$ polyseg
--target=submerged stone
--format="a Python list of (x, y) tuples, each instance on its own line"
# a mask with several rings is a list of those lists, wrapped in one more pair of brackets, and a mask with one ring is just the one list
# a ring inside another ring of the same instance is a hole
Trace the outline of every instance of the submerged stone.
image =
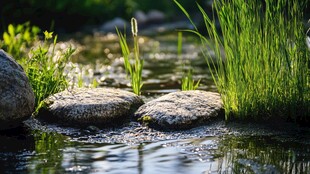
[(35, 101), (35, 97), (32, 89), (28, 79), (23, 69), (14, 59), (9, 56), (2, 50), (0, 50), (0, 130), (13, 128), (21, 124), (23, 120), (29, 118), (34, 110)]
[(223, 108), (223, 104), (220, 96), (218, 93), (201, 91), (197, 90), (189, 91), (174, 92), (163, 96), (149, 102), (141, 106), (135, 114), (134, 117), (138, 120), (147, 124), (153, 127), (163, 129), (171, 129), (175, 130), (188, 129), (208, 122), (212, 119), (220, 117), (224, 115)]
[(137, 109), (137, 108), (143, 104), (142, 99), (138, 96), (130, 92), (118, 89), (110, 88), (75, 88), (75, 89), (64, 91), (56, 94), (50, 97), (45, 100), (45, 107), (40, 111), (39, 117), (49, 121), (57, 122), (65, 125), (73, 127), (80, 126), (95, 126), (102, 127), (117, 126), (121, 124), (125, 121), (129, 119)]
[(110, 32), (115, 31), (116, 26), (120, 31), (123, 31), (128, 24), (125, 20), (119, 17), (117, 17), (105, 23), (100, 27), (100, 30), (106, 32)]

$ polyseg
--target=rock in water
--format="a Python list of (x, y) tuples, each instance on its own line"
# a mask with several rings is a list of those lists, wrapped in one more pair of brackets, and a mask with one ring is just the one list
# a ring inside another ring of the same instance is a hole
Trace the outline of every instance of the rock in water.
[(9, 56), (2, 50), (0, 50), (0, 129), (9, 129), (17, 126), (24, 120), (30, 117), (34, 109), (35, 101), (35, 97), (33, 91), (26, 75), (23, 69), (14, 59)]
[(124, 19), (117, 17), (105, 23), (100, 27), (100, 30), (106, 32), (115, 32), (117, 26), (118, 30), (123, 31), (128, 24)]
[(100, 127), (107, 126), (117, 126), (122, 124), (125, 120), (129, 120), (134, 113), (143, 103), (142, 99), (138, 96), (130, 92), (118, 89), (108, 88), (75, 88), (75, 89), (64, 91), (56, 94), (50, 97), (45, 100), (46, 107), (44, 107), (39, 116), (39, 117), (49, 121), (57, 122), (65, 125), (73, 127), (82, 126), (86, 127), (92, 125)]
[(163, 12), (156, 10), (150, 10), (147, 15), (147, 21), (150, 23), (155, 23), (153, 22), (158, 23), (163, 22), (165, 19), (165, 14)]
[(170, 130), (171, 129), (175, 130), (188, 129), (205, 123), (213, 119), (224, 115), (222, 101), (220, 95), (217, 93), (194, 90), (192, 91), (184, 91), (171, 93), (158, 98), (147, 103), (141, 106), (135, 114), (134, 117), (139, 120), (146, 123), (151, 126), (157, 128)]

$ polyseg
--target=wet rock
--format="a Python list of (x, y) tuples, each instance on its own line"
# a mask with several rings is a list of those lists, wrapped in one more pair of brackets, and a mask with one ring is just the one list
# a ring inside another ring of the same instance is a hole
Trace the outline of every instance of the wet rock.
[(141, 106), (135, 114), (134, 117), (139, 120), (150, 125), (152, 127), (163, 129), (173, 129), (175, 130), (192, 128), (196, 126), (201, 125), (213, 119), (218, 118), (223, 116), (223, 105), (219, 94), (217, 93), (201, 91), (196, 90), (194, 91), (188, 91), (174, 92), (163, 96), (149, 102)]
[(145, 24), (149, 24), (149, 25), (161, 23), (165, 21), (165, 17), (166, 18), (164, 13), (160, 11), (156, 10), (151, 10), (146, 14), (142, 11), (139, 10), (134, 13), (134, 17), (136, 18), (139, 25), (139, 27), (142, 23), (142, 27)]
[(123, 121), (129, 120), (130, 116), (136, 111), (138, 107), (142, 105), (143, 103), (142, 99), (138, 96), (130, 92), (122, 90), (110, 88), (97, 88), (93, 89), (87, 88), (76, 88), (71, 90), (58, 93), (50, 97), (45, 100), (46, 107), (41, 110), (39, 117), (44, 119), (48, 121), (57, 122), (69, 126), (73, 127), (78, 126), (97, 126), (99, 127), (116, 126), (120, 125)]
[[(178, 29), (193, 29), (192, 25), (189, 22), (185, 21), (175, 21), (177, 22), (164, 23), (160, 25), (151, 25), (151, 26), (144, 29), (143, 28), (141, 32), (139, 32), (143, 35), (149, 35), (147, 36), (153, 35), (159, 33), (163, 33), (171, 31), (174, 31)], [(176, 57), (175, 55), (174, 57)]]
[(147, 22), (159, 23), (164, 21), (165, 19), (165, 14), (163, 12), (156, 10), (150, 10), (147, 14)]
[(124, 19), (117, 17), (118, 18), (114, 18), (114, 19), (103, 24), (100, 28), (101, 31), (108, 32), (115, 32), (116, 28), (114, 27), (116, 27), (121, 31), (122, 31), (126, 28), (123, 27), (128, 26), (128, 24)]
[(9, 129), (17, 126), (24, 120), (30, 117), (34, 109), (35, 101), (35, 97), (32, 89), (30, 85), (27, 77), (23, 69), (14, 59), (9, 56), (2, 50), (0, 50), (0, 129)]
[(147, 15), (143, 12), (143, 11), (139, 10), (134, 13), (134, 17), (135, 17), (139, 25), (144, 24), (148, 21)]

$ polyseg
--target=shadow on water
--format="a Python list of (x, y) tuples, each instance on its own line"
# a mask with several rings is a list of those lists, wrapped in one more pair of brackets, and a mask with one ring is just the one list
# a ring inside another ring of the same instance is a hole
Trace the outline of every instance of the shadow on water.
[(28, 159), (33, 155), (32, 152), (33, 152), (35, 148), (34, 139), (33, 135), (29, 134), (31, 133), (23, 127), (20, 127), (6, 131), (0, 131), (0, 173), (15, 173), (18, 171), (27, 171), (27, 169)]

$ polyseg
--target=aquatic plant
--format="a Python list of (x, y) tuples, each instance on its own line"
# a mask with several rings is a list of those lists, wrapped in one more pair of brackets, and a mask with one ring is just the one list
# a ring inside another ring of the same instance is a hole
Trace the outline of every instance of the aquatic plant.
[[(291, 119), (297, 121), (305, 122), (310, 122), (310, 108), (309, 69), (310, 55), (305, 42), (305, 36), (303, 22), (303, 10), (309, 1), (288, 0), (280, 0), (274, 1), (268, 0), (264, 1), (256, 0), (251, 1), (235, 0), (220, 0), (214, 2), (213, 8), (220, 25), (220, 30), (217, 26), (215, 17), (210, 18), (199, 3), (198, 7), (203, 17), (208, 36), (208, 38), (199, 33), (197, 27), (193, 30), (187, 30), (198, 35), (205, 47), (214, 51), (217, 60), (212, 59), (209, 51), (204, 52), (209, 68), (214, 68), (212, 75), (218, 90), (221, 94), (224, 104), (226, 116), (226, 120), (233, 119), (253, 119), (257, 120), (273, 118)], [(188, 18), (194, 24), (186, 10), (175, 0), (174, 0)]]
[(131, 64), (130, 57), (130, 52), (129, 47), (126, 40), (126, 35), (123, 34), (116, 28), (117, 33), (119, 38), (119, 42), (121, 47), (122, 53), (124, 60), (124, 65), (126, 72), (126, 73), (130, 75), (131, 83), (133, 91), (135, 94), (140, 95), (142, 86), (143, 86), (142, 79), (143, 59), (140, 58), (139, 48), (138, 37), (138, 26), (137, 22), (135, 18), (131, 18), (131, 25), (133, 40), (134, 49), (133, 47), (134, 64)]

